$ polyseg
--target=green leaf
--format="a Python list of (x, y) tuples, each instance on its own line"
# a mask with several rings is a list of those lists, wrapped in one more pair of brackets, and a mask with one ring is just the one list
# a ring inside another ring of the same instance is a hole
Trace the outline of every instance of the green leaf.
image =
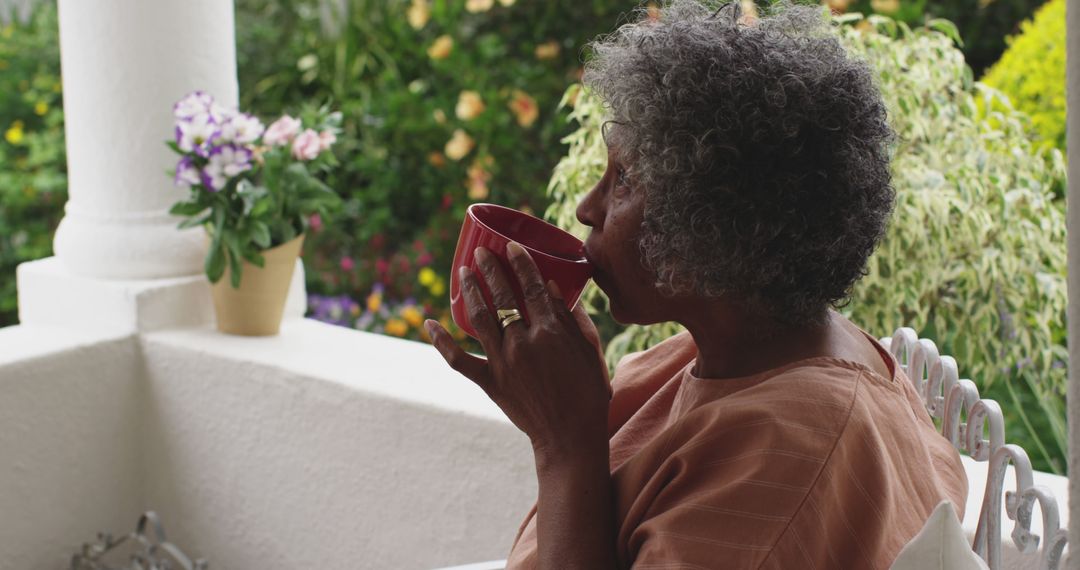
[(231, 286), (235, 289), (239, 288), (241, 282), (242, 272), (242, 260), (235, 254), (230, 251), (229, 257), (230, 275)]
[(211, 245), (204, 262), (204, 268), (207, 276), (211, 283), (217, 283), (221, 278), (223, 274), (226, 262), (224, 249), (216, 238)]
[(188, 154), (182, 151), (175, 140), (168, 140), (164, 143), (177, 154), (183, 155)]
[(182, 201), (175, 204), (170, 208), (169, 213), (178, 216), (194, 216), (206, 210), (208, 206), (197, 202), (192, 202)]
[(249, 249), (244, 251), (244, 259), (256, 266), (261, 268), (265, 266), (265, 258), (258, 252), (253, 251)]
[(946, 19), (937, 18), (929, 20), (926, 24), (926, 27), (943, 34), (948, 37), (959, 46), (963, 47), (964, 43), (956, 24)]
[(253, 242), (261, 249), (266, 249), (270, 247), (271, 241), (271, 234), (268, 226), (264, 223), (260, 221), (253, 221), (250, 229)]
[(210, 221), (212, 216), (209, 214), (202, 217), (193, 217), (186, 220), (182, 222), (178, 225), (178, 229), (187, 229), (203, 225), (209, 221)]

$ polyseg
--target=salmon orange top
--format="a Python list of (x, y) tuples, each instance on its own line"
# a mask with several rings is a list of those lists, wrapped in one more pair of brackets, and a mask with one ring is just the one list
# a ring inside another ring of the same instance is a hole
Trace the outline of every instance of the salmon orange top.
[[(689, 334), (684, 332), (644, 352), (627, 355), (616, 368), (609, 418), (611, 470), (616, 513), (618, 562), (623, 569), (837, 569), (888, 568), (901, 548), (916, 534), (939, 501), (949, 498), (962, 516), (968, 485), (958, 453), (935, 429), (917, 393), (890, 355), (871, 339), (888, 364), (892, 377), (886, 378), (860, 363), (831, 357), (815, 357), (747, 377), (728, 379), (700, 379), (691, 372), (698, 352)], [(521, 526), (508, 560), (507, 570), (533, 569), (537, 564), (535, 506)]]

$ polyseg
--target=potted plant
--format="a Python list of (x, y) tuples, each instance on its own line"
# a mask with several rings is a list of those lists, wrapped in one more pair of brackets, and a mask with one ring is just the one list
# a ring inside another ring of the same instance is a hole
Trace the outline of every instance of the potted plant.
[(204, 266), (212, 290), (218, 329), (226, 333), (257, 336), (277, 334), (295, 264), (301, 250), (309, 218), (316, 213), (324, 217), (342, 203), (336, 193), (319, 178), (338, 163), (329, 148), (334, 144), (341, 120), (340, 113), (330, 113), (326, 107), (305, 111), (298, 119), (285, 114), (267, 127), (256, 117), (218, 104), (210, 95), (196, 91), (174, 104), (175, 138), (166, 142), (180, 157), (172, 176), (176, 184), (191, 190), (187, 199), (177, 202), (169, 212), (186, 219), (178, 226), (183, 229), (198, 226), (206, 228), (208, 248)]

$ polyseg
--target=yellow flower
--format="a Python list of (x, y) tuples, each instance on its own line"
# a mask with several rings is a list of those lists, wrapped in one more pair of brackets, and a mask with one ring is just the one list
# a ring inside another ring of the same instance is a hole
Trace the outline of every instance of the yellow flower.
[(419, 328), (423, 321), (423, 313), (415, 307), (410, 305), (401, 310), (401, 316), (410, 327)]
[(417, 30), (422, 29), (430, 19), (430, 8), (427, 0), (413, 0), (411, 5), (407, 11), (407, 20), (410, 26)]
[(647, 6), (647, 15), (648, 20), (653, 21), (658, 21), (660, 18), (660, 9), (655, 2), (649, 2)]
[(418, 278), (419, 283), (424, 286), (427, 287), (434, 283), (437, 277), (436, 273), (429, 267), (424, 267), (419, 271)]
[(433, 118), (437, 124), (445, 124), (447, 120), (446, 113), (441, 109), (437, 109), (433, 111)]
[(468, 178), (465, 185), (468, 189), (468, 196), (470, 200), (478, 201), (486, 199), (490, 193), (487, 183), (491, 178), (491, 174), (487, 172), (480, 160), (473, 163), (467, 170)]
[(534, 51), (535, 57), (540, 60), (548, 60), (556, 58), (560, 52), (560, 47), (557, 41), (553, 40), (537, 45)]
[(874, 11), (886, 15), (891, 15), (897, 12), (900, 7), (899, 0), (871, 0), (871, 6)]
[(14, 28), (13, 24), (9, 24), (1, 29), (0, 30), (0, 36), (4, 39), (9, 39), (13, 36)]
[(445, 291), (445, 283), (443, 279), (439, 278), (430, 286), (429, 290), (431, 294), (437, 297), (443, 295)]
[(429, 57), (435, 60), (441, 60), (447, 58), (450, 54), (453, 48), (454, 43), (452, 38), (448, 35), (443, 35), (435, 39), (427, 51)]
[(502, 6), (506, 7), (511, 6), (515, 3), (516, 0), (499, 0), (499, 2)]
[(476, 13), (485, 12), (491, 9), (493, 5), (493, 0), (467, 0), (466, 5), (466, 10), (472, 13)]
[(469, 90), (464, 90), (459, 94), (459, 98), (455, 110), (456, 116), (463, 121), (467, 121), (475, 118), (481, 114), (485, 109), (485, 105), (481, 97), (477, 92)]
[(386, 322), (384, 329), (386, 333), (395, 336), (402, 337), (407, 333), (408, 329), (407, 323), (400, 319), (392, 318)]
[(40, 101), (35, 104), (34, 111), (38, 116), (42, 116), (46, 114), (49, 108), (47, 103)]
[(381, 306), (381, 293), (371, 293), (366, 300), (366, 304), (368, 311), (373, 312), (378, 311)]
[(444, 150), (445, 155), (452, 160), (459, 161), (467, 155), (472, 150), (475, 145), (474, 141), (463, 129), (456, 129), (453, 134), (451, 139), (446, 143)]
[(822, 0), (822, 5), (828, 7), (831, 12), (844, 14), (847, 11), (850, 4), (850, 0)]
[(740, 18), (740, 22), (747, 25), (752, 24), (758, 19), (759, 15), (756, 4), (755, 4), (754, 0), (740, 0), (740, 6), (742, 10), (742, 17)]
[(523, 127), (528, 127), (532, 125), (538, 117), (538, 107), (534, 99), (522, 90), (514, 90), (509, 106), (516, 118), (519, 125)]
[(24, 139), (23, 121), (15, 121), (5, 133), (5, 140), (9, 143), (13, 145), (21, 144)]

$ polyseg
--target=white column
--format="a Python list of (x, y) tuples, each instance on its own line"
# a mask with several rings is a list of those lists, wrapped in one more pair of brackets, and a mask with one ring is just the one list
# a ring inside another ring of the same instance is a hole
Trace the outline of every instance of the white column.
[[(107, 331), (144, 331), (184, 326), (205, 326), (214, 320), (208, 284), (201, 271), (205, 245), (201, 228), (180, 232), (166, 210), (185, 193), (165, 174), (177, 161), (164, 142), (173, 135), (172, 103), (193, 90), (204, 90), (226, 105), (236, 105), (237, 97), (233, 0), (59, 0), (59, 11), (70, 199), (54, 240), (56, 257), (21, 264), (17, 271), (20, 323)], [(288, 319), (303, 316), (305, 304), (302, 264), (298, 263), (285, 313)]]
[(233, 4), (232, 0), (59, 0), (59, 15), (70, 200), (54, 241), (55, 254), (72, 273), (93, 278), (144, 279), (196, 274), (201, 271), (203, 250), (201, 231), (178, 232), (175, 219), (166, 214), (170, 205), (185, 194), (164, 174), (177, 160), (163, 142), (172, 135), (172, 103), (197, 88), (208, 92), (224, 104), (236, 105), (237, 89)]
[(1067, 201), (1068, 211), (1068, 268), (1067, 285), (1069, 299), (1067, 317), (1068, 349), (1069, 353), (1068, 386), (1069, 459), (1068, 463), (1069, 485), (1069, 510), (1072, 514), (1069, 535), (1070, 554), (1067, 565), (1070, 570), (1080, 570), (1080, 517), (1075, 515), (1080, 512), (1080, 0), (1068, 0), (1066, 18), (1067, 50), (1066, 54), (1068, 181)]

